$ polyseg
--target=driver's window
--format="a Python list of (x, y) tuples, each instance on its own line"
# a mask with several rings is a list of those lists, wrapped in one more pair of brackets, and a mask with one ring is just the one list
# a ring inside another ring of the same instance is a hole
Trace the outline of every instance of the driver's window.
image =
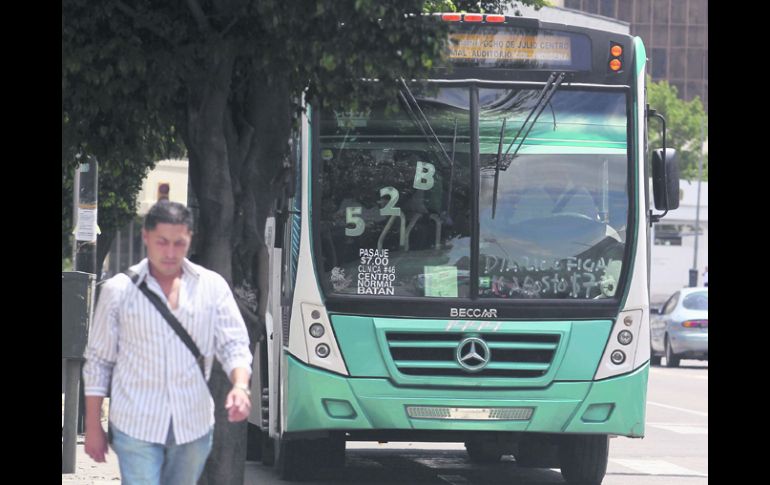
[(674, 311), (674, 307), (675, 308), (679, 298), (679, 294), (678, 292), (672, 296), (666, 304), (663, 311), (663, 314), (669, 314)]
[(553, 210), (554, 213), (564, 213), (581, 214), (593, 220), (597, 220), (597, 216), (599, 211), (592, 196), (585, 187), (574, 187), (564, 193), (555, 206)]

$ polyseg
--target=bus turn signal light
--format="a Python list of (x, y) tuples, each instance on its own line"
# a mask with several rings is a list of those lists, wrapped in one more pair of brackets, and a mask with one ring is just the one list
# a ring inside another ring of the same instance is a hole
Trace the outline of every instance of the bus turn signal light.
[(621, 61), (617, 59), (614, 59), (610, 61), (609, 66), (612, 71), (616, 71), (616, 72), (620, 70), (622, 66)]
[(611, 48), (610, 52), (612, 56), (616, 57), (620, 57), (622, 55), (623, 51), (623, 50), (622, 46), (618, 45), (613, 45)]

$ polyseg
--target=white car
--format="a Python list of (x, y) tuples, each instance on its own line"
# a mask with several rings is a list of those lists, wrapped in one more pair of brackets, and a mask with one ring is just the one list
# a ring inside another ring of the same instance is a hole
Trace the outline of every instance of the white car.
[(660, 310), (652, 309), (650, 321), (651, 341), (651, 365), (659, 365), (664, 355), (667, 367), (677, 367), (681, 358), (704, 360), (708, 361), (708, 287), (696, 287), (682, 289), (671, 296)]

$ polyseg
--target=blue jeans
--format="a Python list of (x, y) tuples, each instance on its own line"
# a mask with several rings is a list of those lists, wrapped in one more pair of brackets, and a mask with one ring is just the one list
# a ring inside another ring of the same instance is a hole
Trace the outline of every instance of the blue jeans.
[(206, 435), (192, 442), (180, 445), (176, 445), (173, 433), (173, 426), (170, 426), (168, 437), (165, 445), (138, 440), (127, 435), (111, 425), (112, 437), (112, 447), (118, 457), (119, 466), (123, 485), (195, 485), (203, 470), (212, 446), (213, 431), (209, 431)]

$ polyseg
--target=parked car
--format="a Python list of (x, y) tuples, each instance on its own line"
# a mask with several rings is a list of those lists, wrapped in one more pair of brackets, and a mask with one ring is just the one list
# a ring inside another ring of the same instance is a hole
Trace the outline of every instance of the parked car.
[(660, 365), (661, 357), (665, 357), (666, 367), (677, 367), (683, 358), (689, 359), (708, 360), (708, 287), (696, 287), (683, 289), (674, 293), (660, 309), (651, 309), (650, 323), (651, 339), (651, 365)]

